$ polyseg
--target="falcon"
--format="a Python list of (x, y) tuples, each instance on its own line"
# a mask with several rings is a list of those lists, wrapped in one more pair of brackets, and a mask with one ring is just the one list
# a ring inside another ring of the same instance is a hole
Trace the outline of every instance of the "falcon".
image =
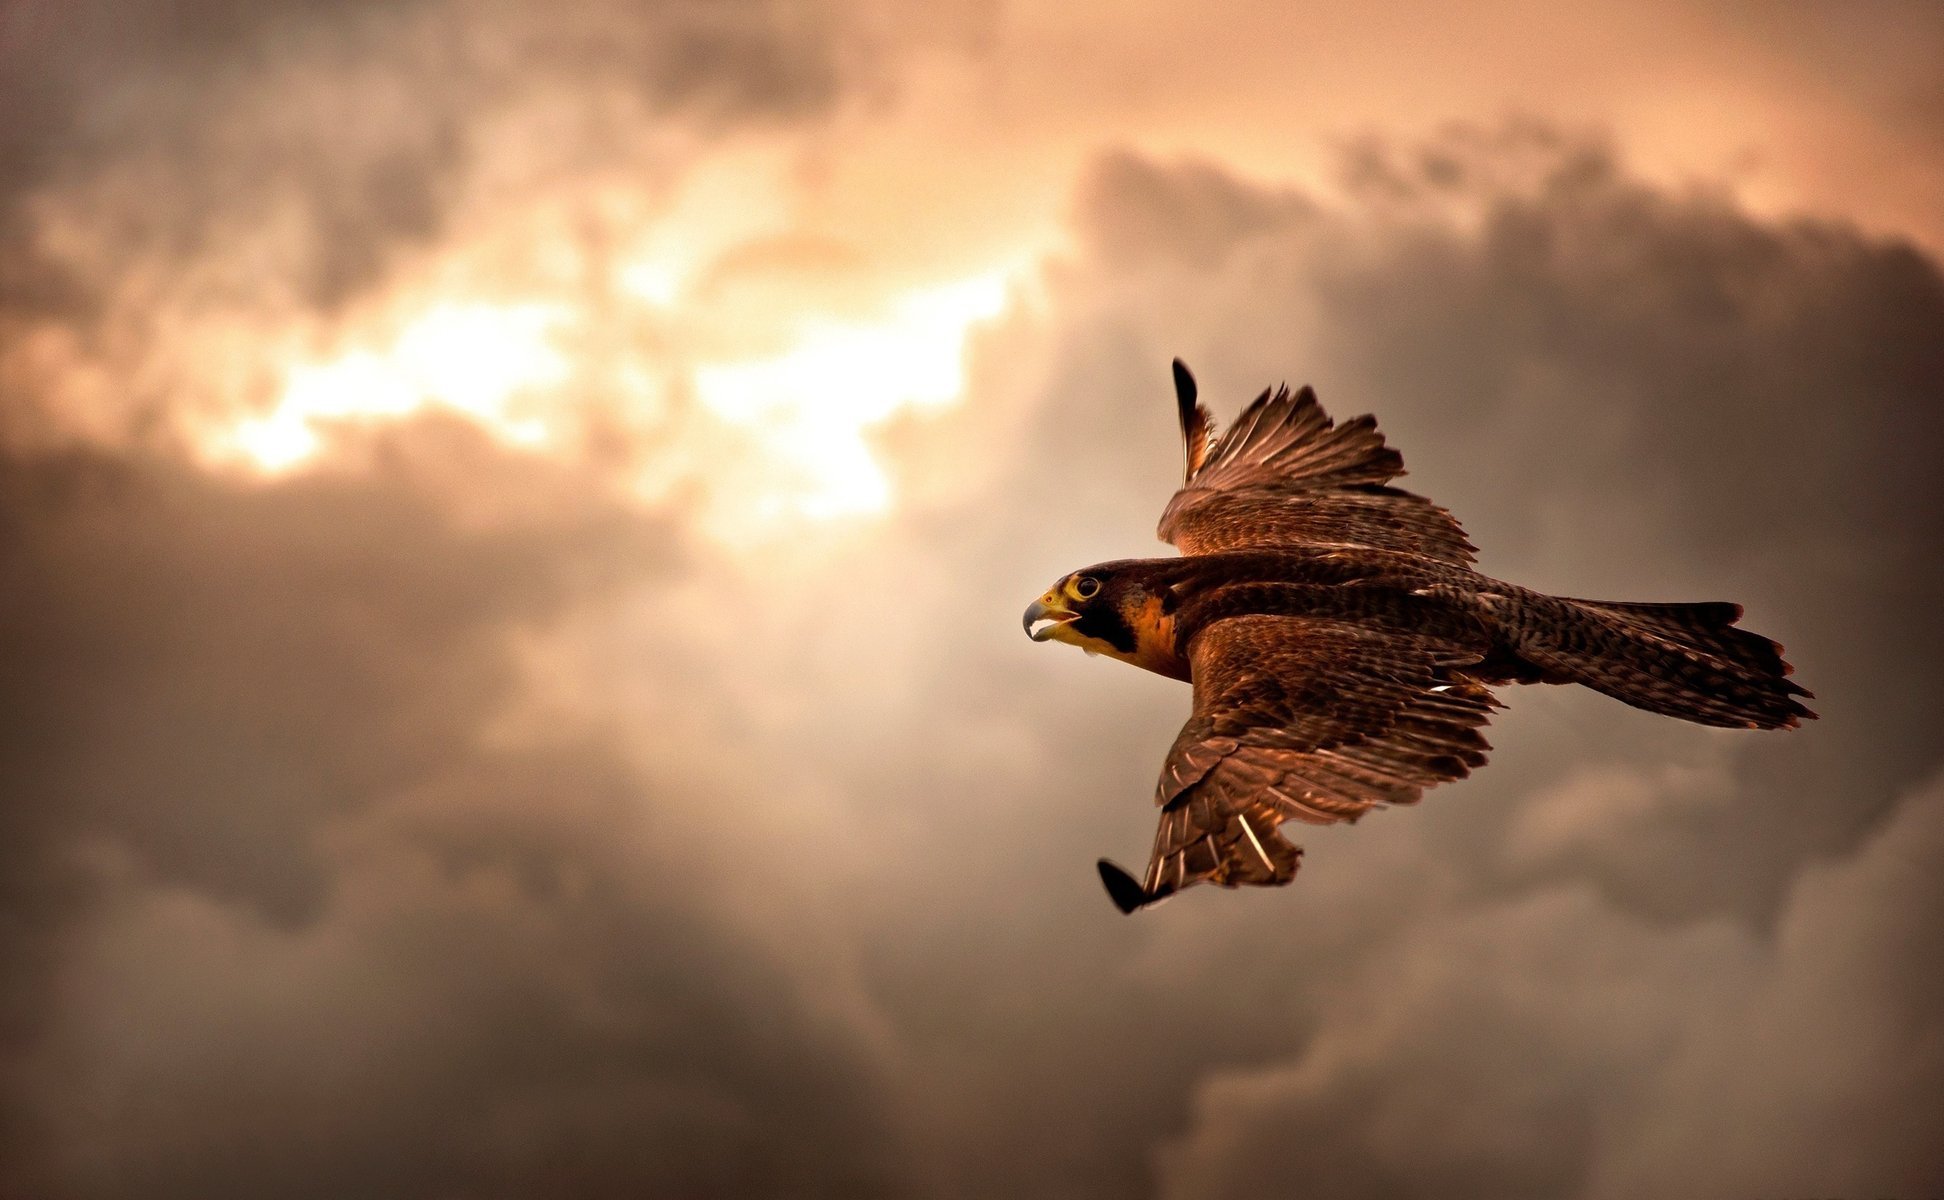
[(1499, 704), (1492, 688), (1515, 683), (1576, 683), (1647, 711), (1714, 726), (1783, 730), (1813, 718), (1777, 642), (1736, 627), (1743, 610), (1734, 603), (1635, 603), (1557, 597), (1487, 577), (1473, 569), (1475, 548), (1449, 511), (1389, 483), (1405, 470), (1368, 415), (1336, 425), (1309, 389), (1264, 391), (1221, 437), (1188, 369), (1176, 359), (1173, 374), (1186, 455), (1185, 481), (1165, 508), (1157, 531), (1181, 556), (1106, 562), (1067, 574), (1024, 611), (1024, 628), (1033, 641), (1061, 641), (1192, 685), (1193, 711), (1165, 758), (1155, 796), (1161, 819), (1146, 870), (1140, 879), (1104, 858), (1098, 868), (1111, 900), (1129, 913), (1197, 884), (1280, 886), (1295, 877), (1303, 851), (1282, 833), (1284, 822), (1353, 822), (1373, 807), (1415, 803), (1430, 786), (1463, 778), (1487, 761), (1483, 728)]

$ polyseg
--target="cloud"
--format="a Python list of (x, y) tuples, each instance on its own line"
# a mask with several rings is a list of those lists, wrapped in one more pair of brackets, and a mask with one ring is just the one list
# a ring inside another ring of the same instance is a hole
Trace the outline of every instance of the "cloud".
[[(12, 439), (182, 441), (202, 417), (263, 408), (281, 389), (289, 362), (329, 349), (399, 290), (427, 279), (491, 302), (594, 242), (609, 252), (668, 205), (696, 165), (737, 138), (817, 125), (872, 74), (859, 30), (837, 9), (817, 3), (631, 4), (581, 0), (539, 8), (496, 0), (418, 0), (404, 5), (195, 2), (15, 6), (0, 42), (0, 232), (0, 382), (14, 397), (6, 431)], [(597, 192), (620, 198), (622, 211), (584, 202)]]
[[(1768, 221), (1721, 194), (1645, 185), (1600, 142), (1529, 125), (1357, 148), (1334, 195), (1253, 181), (1220, 164), (1106, 154), (1077, 188), (1072, 247), (973, 342), (965, 402), (883, 431), (905, 507), (880, 523), (822, 528), (761, 554), (712, 546), (681, 495), (643, 503), (596, 453), (524, 453), (450, 413), (347, 432), (304, 469), (266, 480), (208, 470), (178, 448), (107, 437), (78, 450), (11, 436), (0, 468), (6, 723), (0, 863), (15, 916), (5, 928), (6, 1186), (38, 1194), (859, 1194), (1124, 1196), (1303, 1186), (1319, 1196), (1425, 1190), (1600, 1196), (1688, 1178), (1795, 1186), (1779, 1137), (1863, 1187), (1922, 1177), (1938, 995), (1910, 953), (1938, 924), (1898, 855), (1937, 835), (1937, 761), (1920, 700), (1937, 669), (1935, 338), (1944, 310), (1934, 261), (1836, 223)], [(1151, 525), (1179, 468), (1165, 362), (1182, 353), (1225, 413), (1266, 383), (1312, 381), (1339, 416), (1374, 408), (1425, 489), (1467, 519), (1491, 572), (1574, 594), (1745, 600), (1751, 626), (1786, 638), (1827, 719), (1791, 738), (1739, 737), (1648, 718), (1596, 697), (1526, 689), (1496, 724), (1493, 768), (1409, 811), (1314, 835), (1302, 879), (1283, 893), (1190, 895), (1132, 922), (1102, 900), (1089, 863), (1148, 845), (1152, 775), (1187, 701), (1171, 683), (1025, 642), (1016, 613), (1051, 578), (1086, 561), (1155, 550)], [(146, 362), (155, 330), (73, 310), (43, 321)], [(197, 377), (107, 373), (165, 410), (198, 404)], [(743, 107), (816, 112), (816, 87), (790, 88)], [(653, 459), (665, 446), (620, 427), (612, 457)], [(126, 275), (97, 262), (80, 277), (117, 292)], [(1798, 1041), (1827, 1057), (1786, 1063), (1774, 1047)], [(10, 377), (24, 386), (70, 386), (40, 367)]]
[[(237, 219), (222, 203), (261, 203), (265, 194), (327, 205), (346, 200), (385, 226), (383, 181), (370, 177), (371, 195), (357, 195), (360, 175), (390, 163), (396, 172), (447, 173), (462, 164), (502, 109), (554, 98), (569, 106), (566, 140), (600, 131), (597, 109), (607, 99), (632, 103), (641, 116), (722, 121), (794, 119), (826, 112), (842, 88), (847, 46), (841, 13), (821, 4), (791, 6), (748, 0), (725, 4), (637, 6), (590, 0), (554, 5), (544, 18), (525, 6), (489, 0), (416, 0), (408, 4), (235, 3), (231, 0), (191, 0), (187, 3), (27, 5), (10, 12), (5, 47), (10, 105), (6, 147), (12, 198), (52, 180), (77, 179), (132, 159), (166, 175), (173, 188), (156, 196), (187, 219), (201, 199), (211, 229)], [(225, 195), (239, 179), (255, 179), (252, 196)], [(595, 147), (580, 142), (557, 149), (584, 154)], [(451, 154), (426, 153), (444, 139)]]
[[(92, 456), (4, 464), (9, 562), (5, 873), (10, 891), (5, 1077), (21, 1122), (8, 1130), (8, 1185), (43, 1195), (246, 1195), (293, 1190), (518, 1195), (557, 1179), (584, 1195), (648, 1183), (693, 1192), (869, 1193), (882, 1187), (894, 1157), (871, 1035), (848, 1005), (771, 940), (779, 924), (803, 947), (822, 937), (813, 920), (723, 903), (708, 882), (737, 847), (695, 827), (664, 799), (713, 786), (705, 771), (663, 759), (651, 779), (602, 731), (559, 717), (536, 729), (524, 718), (518, 645), (624, 581), (634, 586), (681, 561), (670, 527), (581, 494), (552, 467), (503, 456), (472, 431), (413, 427), (379, 468), (331, 470), (274, 486), (224, 483), (172, 464)], [(504, 499), (458, 515), (446, 490), (455, 477)]]
[[(1911, 247), (1824, 222), (1756, 220), (1718, 191), (1667, 192), (1630, 178), (1602, 145), (1528, 123), (1491, 130), (1461, 129), (1424, 147), (1362, 146), (1348, 163), (1350, 203), (1325, 209), (1279, 189), (1210, 183), (1212, 168), (1109, 156), (1086, 180), (1077, 203), (1083, 251), (1052, 276), (1062, 327), (1043, 335), (1054, 402), (1042, 409), (1012, 487), (1055, 473), (1068, 483), (1061, 512), (1108, 556), (1141, 551), (1156, 496), (1177, 468), (1153, 381), (1171, 351), (1202, 367), (1204, 395), (1240, 400), (1277, 379), (1315, 383), (1326, 406), (1343, 416), (1373, 408), (1412, 468), (1411, 483), (1453, 508), (1474, 535), (1486, 573), (1565, 594), (1644, 599), (1734, 598), (1747, 606), (1750, 627), (1779, 637), (1824, 700), (1825, 720), (1801, 739), (1716, 740), (1583, 698), (1527, 689), (1517, 703), (1558, 714), (1595, 764), (1648, 755), (1736, 759), (1734, 800), (1670, 819), (1710, 826), (1698, 845), (1732, 838), (1745, 850), (1736, 873), (1679, 868), (1648, 879), (1627, 864), (1686, 855), (1687, 835), (1662, 822), (1639, 832), (1649, 843), (1580, 845), (1619, 896), (1665, 914), (1729, 907), (1759, 917), (1803, 858), (1854, 843), (1935, 761), (1909, 698), (1944, 660), (1928, 614), (1944, 580), (1920, 546), (1936, 539), (1944, 500), (1925, 465), (1944, 437), (1929, 397), (1944, 374), (1944, 351), (1925, 331), (1944, 317), (1944, 286), (1935, 264)], [(1169, 229), (1202, 250), (1171, 258)], [(1142, 493), (1098, 481), (1151, 480)]]
[[(1361, 147), (1339, 202), (1251, 183), (1210, 164), (1108, 155), (1079, 189), (1075, 252), (1047, 268), (1042, 313), (990, 333), (974, 402), (911, 451), (914, 476), (966, 479), (962, 445), (1004, 446), (966, 483), (972, 499), (910, 517), (913, 532), (950, 530), (951, 595), (920, 606), (994, 624), (1053, 577), (1084, 562), (1149, 551), (1153, 518), (1179, 468), (1164, 364), (1184, 354), (1220, 413), (1277, 379), (1312, 383), (1339, 416), (1374, 408), (1423, 489), (1467, 520), (1489, 572), (1572, 595), (1744, 601), (1750, 627), (1783, 637), (1826, 717), (1787, 739), (1712, 733), (1641, 715), (1589, 694), (1523, 688), (1494, 724), (1495, 764), (1473, 780), (1349, 831), (1305, 832), (1313, 850), (1286, 904), (1215, 894), (1170, 905), (1132, 935), (1090, 931), (1049, 990), (1087, 1011), (1094, 1039), (1146, 1065), (1138, 1085), (1091, 1057), (1059, 1085), (1038, 1077), (1008, 1094), (1042, 1120), (1110, 1104), (1115, 1130), (1097, 1133), (1101, 1171), (1147, 1155), (1186, 1116), (1161, 1098), (1205, 1073), (1249, 1089), (1310, 1089), (1239, 1132), (1211, 1086), (1193, 1135), (1160, 1160), (1180, 1193), (1294, 1187), (1299, 1176), (1272, 1164), (1303, 1161), (1307, 1194), (1391, 1194), (1448, 1167), (1446, 1191), (1563, 1196), (1612, 1185), (1603, 1093), (1644, 1094), (1718, 955), (1759, 957), (1777, 936), (1804, 877), (1877, 841), (1938, 762), (1915, 701), (1941, 664), (1928, 617), (1944, 587), (1927, 551), (1940, 498), (1922, 464), (1944, 440), (1928, 400), (1944, 370), (1924, 327), (1944, 318), (1937, 266), (1912, 248), (1828, 222), (1762, 220), (1717, 190), (1672, 191), (1641, 183), (1598, 141), (1520, 125), (1457, 132), (1422, 147)], [(1005, 808), (1006, 787), (975, 794), (1024, 848), (980, 862), (982, 838), (954, 824), (926, 861), (957, 884), (1031, 887), (1011, 864), (1055, 851), (1078, 870), (1091, 849), (1138, 858), (1152, 826), (1128, 811), (1182, 713), (1181, 697), (1078, 655), (1024, 673), (996, 641), (970, 643), (936, 674), (968, 699), (950, 727), (980, 730), (982, 708), (1014, 703), (1045, 749), (990, 761), (1057, 813)], [(1886, 1161), (1922, 1162), (1922, 1143), (1900, 1114), (1935, 1111), (1922, 1080), (1899, 1076), (1829, 1140), (1832, 1162), (1866, 1143)], [(1079, 1060), (1060, 1015), (1021, 1013), (1003, 1036)], [(947, 975), (932, 1000), (971, 987), (983, 955), (909, 968)], [(1926, 1002), (1881, 979), (1867, 985), (1870, 1021)], [(1456, 1042), (1419, 1010), (1449, 1000), (1482, 1031)], [(1396, 1092), (1391, 1126), (1347, 1145), (1343, 1129)], [(1867, 944), (1883, 925), (1853, 908), (1848, 937)], [(1462, 1105), (1502, 1118), (1497, 1132), (1457, 1120)], [(1432, 955), (1420, 925), (1456, 939), (1458, 950)], [(1560, 1013), (1530, 1021), (1558, 975)], [(1437, 1068), (1444, 1090), (1412, 1089), (1417, 1067)], [(1473, 960), (1497, 954), (1506, 969), (1471, 978)], [(1774, 984), (1779, 1007), (1798, 999), (1794, 975)], [(1900, 1132), (1857, 1142), (1869, 1119)], [(1057, 904), (1014, 903), (1058, 922)], [(1138, 1011), (1142, 1038), (1113, 1019)], [(1265, 1056), (1301, 1078), (1257, 1069)]]
[(1939, 974), (1917, 950), (1944, 917), (1921, 868), (1944, 837), (1944, 788), (1934, 779), (1903, 800), (1896, 817), (1847, 859), (1807, 870), (1794, 885), (1771, 941), (1720, 921), (1667, 931), (1604, 905), (1587, 889), (1567, 887), (1429, 916), (1332, 985), (1331, 1009), (1344, 1015), (1291, 1061), (1216, 1073), (1198, 1088), (1194, 1125), (1162, 1154), (1163, 1195), (1219, 1198), (1289, 1190), (1322, 1195), (1634, 1196), (1646, 1194), (1895, 1194), (1923, 1191), (1941, 1167), (1921, 1102), (1944, 1086)]

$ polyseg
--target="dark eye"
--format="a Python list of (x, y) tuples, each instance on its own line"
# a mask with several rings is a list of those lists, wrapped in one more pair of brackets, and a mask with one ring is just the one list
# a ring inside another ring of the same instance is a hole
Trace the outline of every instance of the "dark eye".
[(1098, 580), (1091, 577), (1082, 577), (1075, 582), (1075, 594), (1082, 599), (1090, 599), (1100, 591), (1100, 584)]

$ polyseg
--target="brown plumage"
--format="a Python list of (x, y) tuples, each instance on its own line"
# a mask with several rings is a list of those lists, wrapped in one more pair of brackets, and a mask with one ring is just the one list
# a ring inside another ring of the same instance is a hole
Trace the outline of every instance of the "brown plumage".
[(1066, 576), (1027, 610), (1025, 624), (1033, 639), (1066, 641), (1193, 684), (1193, 712), (1166, 758), (1155, 797), (1162, 814), (1147, 871), (1139, 881), (1104, 859), (1099, 868), (1113, 900), (1127, 912), (1197, 883), (1280, 885), (1294, 878), (1302, 851), (1279, 832), (1284, 821), (1351, 822), (1375, 806), (1414, 803), (1428, 787), (1467, 776), (1490, 750), (1481, 732), (1497, 702), (1492, 685), (1578, 682), (1636, 707), (1709, 725), (1775, 729), (1812, 717), (1775, 642), (1736, 627), (1738, 605), (1629, 603), (1553, 597), (1474, 572), (1474, 549), (1449, 511), (1389, 484), (1404, 468), (1369, 416), (1334, 425), (1309, 390), (1264, 392), (1220, 439), (1184, 365), (1174, 369), (1185, 449), (1185, 482), (1164, 510), (1158, 531), (1183, 557), (1103, 563)]

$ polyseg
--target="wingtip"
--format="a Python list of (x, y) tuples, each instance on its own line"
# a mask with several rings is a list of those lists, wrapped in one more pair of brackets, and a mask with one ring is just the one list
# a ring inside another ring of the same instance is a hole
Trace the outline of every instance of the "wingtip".
[(1193, 411), (1198, 395), (1198, 387), (1191, 372), (1181, 358), (1173, 358), (1171, 365), (1173, 379), (1179, 406), (1184, 414)]
[(1150, 898), (1137, 880), (1121, 867), (1104, 858), (1097, 861), (1098, 872), (1111, 900), (1122, 914), (1131, 914), (1149, 902)]

